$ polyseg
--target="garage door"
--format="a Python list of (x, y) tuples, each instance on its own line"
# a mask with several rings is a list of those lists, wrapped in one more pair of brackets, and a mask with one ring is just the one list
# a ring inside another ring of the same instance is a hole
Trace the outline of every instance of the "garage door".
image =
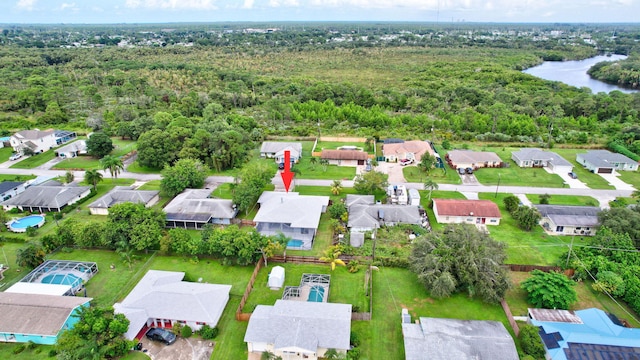
[(613, 168), (598, 168), (598, 169), (597, 173), (610, 174), (613, 172)]

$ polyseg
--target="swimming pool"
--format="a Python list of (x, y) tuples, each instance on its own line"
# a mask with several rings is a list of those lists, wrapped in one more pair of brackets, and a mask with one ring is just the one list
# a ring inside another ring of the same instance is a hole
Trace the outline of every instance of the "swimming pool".
[(44, 277), (39, 282), (46, 284), (69, 285), (73, 287), (73, 288), (77, 287), (82, 284), (82, 279), (71, 273), (63, 274), (57, 273), (59, 274), (51, 274)]
[(287, 246), (289, 248), (301, 248), (304, 244), (305, 243), (301, 240), (294, 240), (296, 239), (288, 241)]
[(34, 227), (38, 228), (42, 226), (45, 222), (45, 217), (41, 215), (31, 215), (15, 220), (9, 224), (9, 229), (14, 232), (26, 232), (27, 227)]
[(308, 297), (308, 302), (323, 302), (324, 298), (324, 294), (325, 290), (324, 287), (318, 286), (312, 286)]

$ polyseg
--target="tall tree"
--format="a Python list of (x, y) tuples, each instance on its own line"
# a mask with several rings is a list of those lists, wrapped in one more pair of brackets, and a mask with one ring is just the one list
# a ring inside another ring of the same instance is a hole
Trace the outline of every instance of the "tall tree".
[(119, 173), (124, 170), (124, 165), (121, 159), (118, 157), (110, 155), (106, 155), (100, 160), (103, 170), (108, 170), (113, 178), (117, 178)]
[(538, 225), (541, 218), (539, 211), (535, 208), (527, 206), (519, 206), (516, 211), (512, 215), (517, 222), (519, 227), (527, 231), (531, 231), (534, 226)]
[(436, 190), (440, 187), (439, 186), (433, 179), (429, 178), (427, 178), (424, 183), (424, 188), (425, 190), (429, 190), (428, 199), (431, 200), (432, 191), (435, 190)]
[(506, 257), (505, 245), (492, 239), (489, 235), (480, 231), (472, 225), (448, 225), (442, 230), (433, 232), (415, 239), (409, 261), (412, 270), (417, 274), (419, 279), (434, 297), (447, 297), (456, 292), (465, 292), (470, 296), (477, 296), (487, 302), (497, 302), (502, 299), (510, 284), (507, 272), (502, 265)]
[(238, 206), (238, 210), (248, 213), (255, 204), (259, 197), (270, 180), (273, 174), (271, 168), (263, 163), (251, 163), (243, 169), (239, 176), (241, 182), (235, 186), (233, 198), (233, 202)]
[(436, 158), (433, 156), (429, 154), (425, 153), (422, 157), (419, 165), (420, 169), (424, 171), (425, 173), (429, 174), (430, 172), (433, 168), (436, 163)]
[(94, 132), (86, 141), (87, 150), (88, 154), (96, 158), (102, 158), (107, 155), (111, 153), (114, 148), (111, 138), (103, 132)]
[(163, 193), (170, 197), (174, 196), (188, 188), (201, 188), (204, 184), (207, 174), (208, 168), (202, 164), (199, 160), (187, 159), (178, 160), (173, 166), (166, 165), (162, 172), (161, 189)]
[(318, 259), (322, 261), (329, 263), (332, 271), (335, 270), (336, 266), (338, 265), (342, 266), (346, 266), (345, 262), (338, 257), (342, 254), (341, 253), (335, 246), (333, 246), (327, 249), (326, 249), (323, 256)]
[(45, 258), (46, 254), (44, 250), (40, 245), (30, 242), (23, 247), (19, 249), (16, 254), (16, 261), (19, 266), (24, 267), (30, 268), (34, 268), (43, 263)]
[(85, 173), (85, 182), (92, 185), (93, 186), (93, 190), (96, 191), (97, 189), (97, 184), (101, 182), (103, 179), (103, 175), (97, 170), (93, 169), (91, 170), (87, 170)]
[(374, 194), (378, 192), (384, 191), (388, 183), (387, 184), (388, 175), (377, 171), (371, 171), (366, 173), (357, 175), (354, 184), (354, 188), (358, 193), (363, 194)]

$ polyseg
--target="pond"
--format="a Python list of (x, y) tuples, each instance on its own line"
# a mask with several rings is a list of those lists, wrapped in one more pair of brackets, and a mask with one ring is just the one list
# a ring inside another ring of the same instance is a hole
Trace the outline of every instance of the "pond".
[(604, 61), (613, 61), (625, 59), (627, 56), (619, 55), (614, 55), (608, 56), (602, 55), (578, 61), (546, 61), (539, 65), (525, 70), (522, 72), (529, 74), (548, 80), (555, 81), (559, 81), (572, 86), (579, 87), (587, 87), (591, 89), (594, 94), (600, 92), (608, 93), (614, 90), (618, 90), (625, 93), (633, 93), (639, 90), (628, 89), (593, 79), (587, 73), (589, 68), (599, 62)]

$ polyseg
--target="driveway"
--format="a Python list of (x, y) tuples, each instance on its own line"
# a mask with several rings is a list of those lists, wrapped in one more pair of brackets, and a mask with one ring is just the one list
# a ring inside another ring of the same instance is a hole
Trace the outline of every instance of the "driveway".
[[(404, 177), (402, 169), (405, 168), (398, 163), (380, 162), (376, 168), (376, 170), (383, 173), (388, 174), (388, 183), (391, 184), (405, 183), (406, 181)], [(408, 166), (413, 166), (412, 164)]]
[(634, 187), (624, 182), (618, 178), (619, 174), (597, 174), (599, 175), (607, 181), (610, 185), (614, 186), (616, 190), (629, 190), (634, 191), (635, 189)]
[(143, 337), (140, 342), (143, 346), (142, 351), (153, 360), (206, 360), (210, 359), (213, 349), (213, 342), (196, 338), (185, 339), (180, 336), (174, 344), (168, 346), (157, 341), (153, 341), (149, 340), (145, 337)]
[(466, 174), (462, 175), (458, 174), (461, 178), (463, 185), (479, 185), (479, 183), (477, 179), (474, 174)]
[(578, 179), (574, 179), (569, 176), (568, 173), (560, 173), (562, 174), (558, 174), (568, 186), (570, 188), (584, 189), (588, 189), (589, 187), (583, 182)]

